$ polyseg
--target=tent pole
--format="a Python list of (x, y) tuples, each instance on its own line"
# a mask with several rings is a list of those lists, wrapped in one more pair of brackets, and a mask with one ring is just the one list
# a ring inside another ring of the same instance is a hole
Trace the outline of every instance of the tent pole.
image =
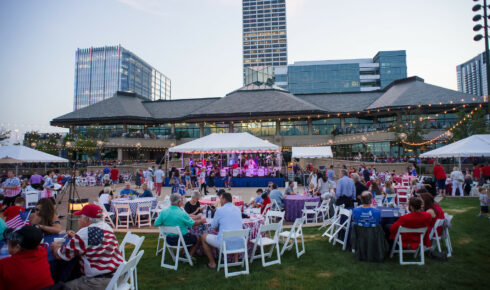
[(461, 170), (461, 157), (458, 157), (458, 162), (460, 172)]

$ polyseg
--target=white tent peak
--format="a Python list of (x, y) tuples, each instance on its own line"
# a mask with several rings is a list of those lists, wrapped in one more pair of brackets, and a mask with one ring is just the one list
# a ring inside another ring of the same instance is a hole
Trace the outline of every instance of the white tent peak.
[(8, 158), (15, 159), (21, 161), (25, 163), (67, 163), (68, 161), (67, 159), (56, 156), (40, 151), (32, 149), (31, 148), (19, 145), (12, 145), (8, 146), (0, 146), (0, 159), (4, 158)]
[(206, 136), (180, 145), (170, 148), (168, 152), (176, 152), (192, 154), (209, 153), (253, 153), (280, 152), (280, 147), (269, 142), (267, 142), (250, 134), (245, 132), (246, 133), (223, 133), (219, 134), (215, 133)]
[(292, 158), (332, 158), (333, 156), (332, 151), (330, 146), (318, 146), (316, 147), (292, 147)]
[(481, 134), (479, 135), (473, 135), (466, 138), (445, 146), (429, 151), (420, 155), (421, 158), (448, 158), (455, 157), (453, 158), (464, 157), (490, 157), (490, 134)]

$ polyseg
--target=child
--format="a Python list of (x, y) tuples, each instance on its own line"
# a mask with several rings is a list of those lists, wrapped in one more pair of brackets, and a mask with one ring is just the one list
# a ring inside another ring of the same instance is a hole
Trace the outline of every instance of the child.
[(8, 221), (13, 218), (17, 216), (20, 212), (24, 212), (26, 210), (24, 209), (25, 199), (22, 197), (17, 197), (14, 202), (14, 205), (9, 207), (1, 214), (4, 219), (5, 217), (5, 221)]
[(479, 212), (478, 216), (482, 216), (484, 213), (490, 220), (490, 216), (488, 212), (488, 197), (486, 191), (485, 193), (485, 188), (481, 187), (479, 189), (479, 197), (481, 209), (480, 214)]

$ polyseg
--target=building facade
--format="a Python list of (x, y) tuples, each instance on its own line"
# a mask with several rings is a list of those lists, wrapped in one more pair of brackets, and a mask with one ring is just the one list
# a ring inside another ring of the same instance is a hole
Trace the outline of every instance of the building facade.
[(288, 66), (285, 68), (278, 68), (275, 72), (276, 85), (289, 91), (294, 94), (334, 93), (343, 92), (350, 92), (371, 91), (383, 89), (395, 80), (407, 78), (406, 53), (403, 49), (398, 51), (380, 51), (373, 58), (361, 59), (336, 60), (314, 61), (300, 61)]
[(246, 68), (251, 67), (261, 67), (265, 66), (274, 67), (287, 65), (287, 40), (286, 17), (286, 0), (242, 0), (242, 22), (243, 60), (243, 74), (244, 84), (247, 85), (247, 80), (251, 78), (246, 76), (247, 71)]
[(458, 91), (470, 94), (481, 96), (488, 96), (488, 89), (486, 80), (487, 78), (486, 63), (485, 52), (484, 52), (462, 64), (457, 66), (457, 77)]
[(141, 96), (150, 100), (171, 100), (171, 80), (137, 56), (120, 45), (116, 46), (94, 47), (82, 49), (77, 49), (76, 54), (75, 66), (74, 111), (96, 103), (111, 97), (118, 91), (131, 91), (136, 93)]

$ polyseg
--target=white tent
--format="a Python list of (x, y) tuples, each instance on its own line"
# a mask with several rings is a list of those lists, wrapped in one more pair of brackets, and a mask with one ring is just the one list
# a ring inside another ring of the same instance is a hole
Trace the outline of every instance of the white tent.
[(168, 152), (176, 152), (190, 154), (219, 153), (280, 153), (280, 147), (265, 141), (248, 133), (226, 133), (218, 134), (214, 133), (209, 135), (183, 144), (170, 148)]
[(330, 146), (322, 146), (320, 147), (292, 147), (292, 158), (333, 158), (333, 156), (332, 151)]
[(429, 151), (420, 155), (421, 158), (448, 158), (455, 157), (453, 158), (468, 157), (490, 157), (490, 134), (480, 135), (474, 135), (445, 146)]
[[(67, 163), (68, 161), (67, 159), (59, 157), (40, 151), (36, 150), (23, 146), (17, 146), (13, 145), (11, 146), (0, 146), (0, 164), (2, 159), (8, 160), (12, 160), (14, 159), (19, 161), (19, 163)], [(7, 163), (12, 163), (11, 161)]]

